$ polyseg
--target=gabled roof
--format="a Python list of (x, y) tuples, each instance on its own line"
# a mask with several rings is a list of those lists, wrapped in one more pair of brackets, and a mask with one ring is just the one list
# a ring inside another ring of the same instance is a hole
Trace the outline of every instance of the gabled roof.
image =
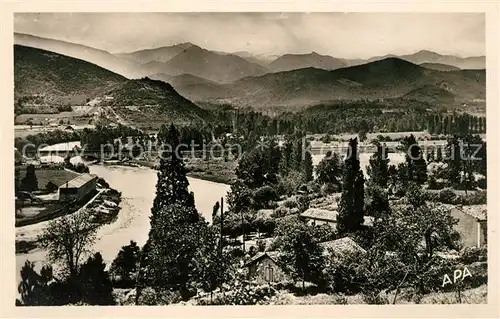
[(309, 208), (300, 215), (301, 217), (306, 218), (320, 220), (335, 222), (337, 221), (338, 212), (336, 211), (322, 209), (316, 208)]
[(441, 202), (440, 206), (446, 209), (451, 211), (456, 210), (475, 218), (479, 221), (486, 221), (487, 219), (487, 205), (485, 204), (473, 205), (461, 205), (457, 206), (449, 204), (442, 204)]
[(329, 249), (330, 250), (334, 250), (343, 253), (349, 252), (350, 253), (357, 252), (362, 253), (366, 253), (366, 250), (364, 249), (360, 246), (353, 240), (349, 237), (344, 237), (339, 239), (320, 243), (319, 245), (323, 247), (327, 255)]
[(97, 175), (86, 173), (88, 174), (83, 174), (76, 177), (68, 182), (61, 185), (60, 188), (67, 188), (65, 187), (72, 188), (78, 188), (84, 185), (90, 181), (98, 177), (97, 176)]
[(266, 257), (270, 258), (272, 260), (277, 263), (278, 253), (279, 252), (273, 251), (270, 251), (266, 252), (260, 252), (258, 253), (247, 261), (244, 265), (245, 267), (258, 261)]
[(481, 205), (469, 205), (456, 208), (467, 214), (475, 218), (480, 221), (486, 221), (487, 219), (487, 207), (486, 203)]

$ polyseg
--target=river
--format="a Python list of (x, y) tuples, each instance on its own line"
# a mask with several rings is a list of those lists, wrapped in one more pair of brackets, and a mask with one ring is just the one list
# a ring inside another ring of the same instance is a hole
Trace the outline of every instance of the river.
[[(107, 263), (111, 262), (116, 256), (122, 246), (127, 244), (132, 240), (136, 241), (139, 245), (143, 245), (147, 239), (150, 226), (149, 219), (152, 205), (156, 192), (155, 187), (157, 179), (157, 172), (149, 168), (143, 168), (120, 166), (93, 165), (89, 166), (91, 173), (103, 178), (115, 189), (122, 193), (121, 209), (115, 222), (111, 224), (100, 227), (97, 233), (97, 240), (92, 248), (93, 252), (100, 252)], [(212, 209), (216, 201), (225, 196), (229, 189), (230, 185), (188, 177), (190, 191), (194, 191), (196, 207), (206, 220), (211, 222)], [(38, 270), (45, 259), (45, 252), (38, 248), (28, 253), (16, 255), (16, 283), (20, 281), (20, 270), (26, 259), (35, 262)], [(37, 227), (26, 228), (25, 236), (29, 237), (28, 233), (33, 232), (39, 233), (46, 223), (39, 223)], [(24, 231), (20, 228), (16, 228), (16, 235)], [(228, 205), (224, 205), (225, 212)]]

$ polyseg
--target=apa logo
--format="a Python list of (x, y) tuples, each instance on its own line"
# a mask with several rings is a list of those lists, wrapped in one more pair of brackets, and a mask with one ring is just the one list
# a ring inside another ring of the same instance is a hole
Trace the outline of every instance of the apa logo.
[(452, 282), (450, 277), (446, 274), (444, 275), (443, 280), (442, 287), (443, 287), (448, 284), (456, 283), (458, 281), (463, 281), (466, 277), (470, 277), (472, 276), (470, 272), (467, 267), (466, 268), (465, 266), (463, 271), (459, 269), (455, 270), (453, 274), (453, 282)]

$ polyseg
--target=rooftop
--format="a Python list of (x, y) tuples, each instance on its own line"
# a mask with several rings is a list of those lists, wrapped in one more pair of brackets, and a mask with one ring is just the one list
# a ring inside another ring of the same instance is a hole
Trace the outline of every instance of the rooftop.
[(48, 146), (45, 147), (40, 149), (39, 151), (44, 152), (54, 152), (59, 151), (63, 152), (70, 151), (74, 150), (75, 146), (77, 148), (81, 148), (81, 144), (79, 140), (74, 142), (69, 142), (56, 144)]
[(460, 210), (464, 213), (476, 218), (477, 220), (482, 221), (486, 221), (487, 219), (487, 206), (486, 204), (483, 204), (479, 205), (470, 205), (459, 207), (456, 208)]
[(325, 249), (325, 253), (328, 253), (329, 250), (332, 250), (340, 252), (347, 252), (354, 253), (352, 252), (366, 253), (366, 250), (364, 249), (360, 246), (353, 240), (349, 237), (344, 237), (339, 239), (320, 243), (319, 245), (323, 247)]
[(301, 217), (306, 218), (322, 220), (336, 222), (337, 220), (338, 212), (336, 211), (328, 210), (317, 208), (309, 208), (300, 215)]
[(61, 185), (60, 184), (60, 188), (64, 188), (69, 187), (74, 188), (78, 188), (84, 185), (90, 181), (97, 178), (97, 175), (91, 174), (83, 174), (76, 177), (68, 182)]
[(266, 252), (260, 252), (258, 253), (247, 261), (245, 264), (245, 266), (247, 266), (265, 257), (266, 256), (271, 259), (275, 262), (277, 262), (278, 254), (278, 252), (274, 251), (268, 251)]

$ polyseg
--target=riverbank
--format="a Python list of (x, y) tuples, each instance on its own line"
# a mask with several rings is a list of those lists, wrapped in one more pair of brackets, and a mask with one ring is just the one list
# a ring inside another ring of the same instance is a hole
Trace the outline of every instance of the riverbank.
[[(208, 161), (200, 158), (184, 158), (188, 177), (194, 178), (211, 182), (226, 184), (231, 185), (236, 179), (235, 171), (237, 166), (237, 160), (231, 160), (225, 161), (222, 159), (212, 159)], [(105, 165), (119, 165), (129, 167), (147, 167), (155, 170), (159, 165), (159, 159), (134, 159), (122, 162), (118, 161), (113, 161), (105, 162)]]

